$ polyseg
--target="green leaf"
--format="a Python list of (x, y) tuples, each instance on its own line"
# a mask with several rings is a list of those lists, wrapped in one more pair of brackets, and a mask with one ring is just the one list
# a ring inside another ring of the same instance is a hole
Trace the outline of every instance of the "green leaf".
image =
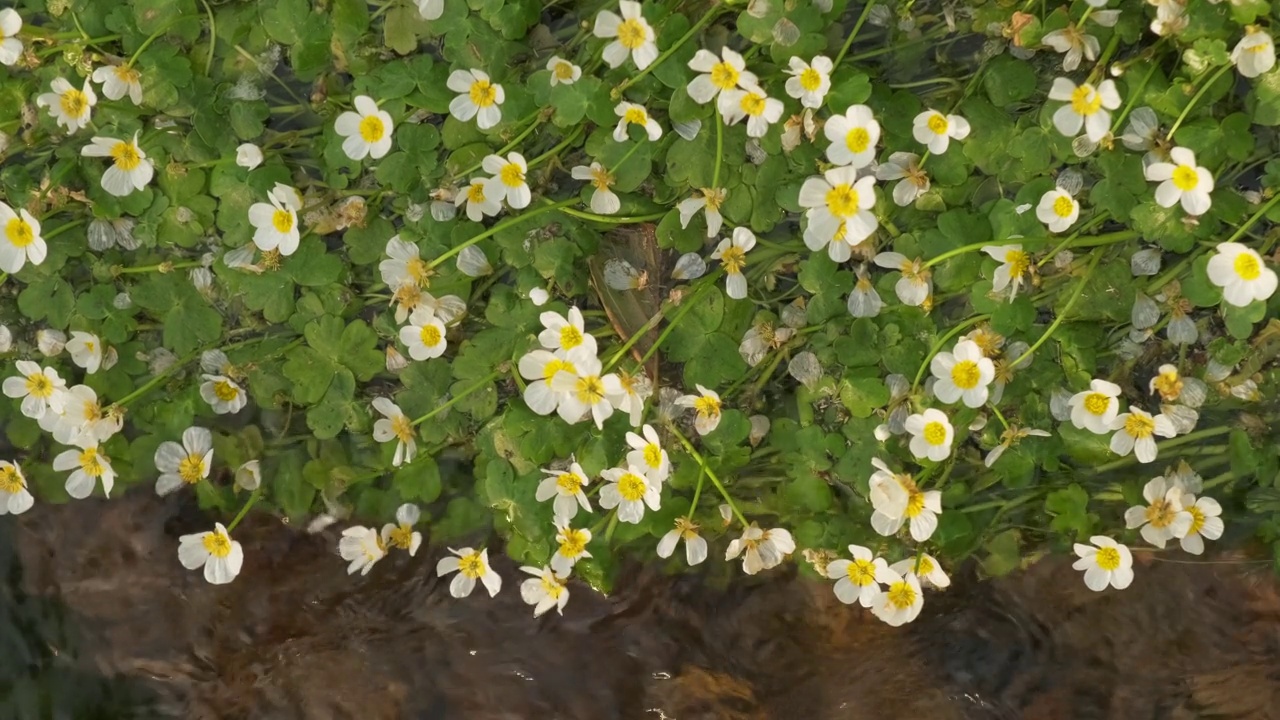
[(997, 106), (1003, 106), (1026, 99), (1036, 90), (1036, 75), (1030, 64), (1025, 61), (1016, 59), (1007, 55), (1001, 55), (989, 62), (983, 81), (983, 85), (991, 102)]
[(155, 273), (131, 289), (132, 301), (163, 322), (164, 345), (179, 355), (186, 355), (205, 345), (210, 345), (222, 337), (223, 318), (195, 288), (181, 275)]
[(1089, 495), (1079, 484), (1073, 483), (1066, 488), (1049, 493), (1045, 502), (1045, 511), (1054, 517), (1050, 524), (1051, 529), (1060, 532), (1073, 534), (1075, 538), (1080, 539), (1090, 536), (1096, 517), (1089, 514), (1087, 510)]

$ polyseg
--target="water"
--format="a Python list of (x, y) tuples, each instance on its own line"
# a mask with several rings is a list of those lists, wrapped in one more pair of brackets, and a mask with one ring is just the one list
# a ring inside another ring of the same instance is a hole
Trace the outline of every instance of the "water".
[(310, 537), (259, 515), (236, 532), (249, 555), (242, 575), (230, 586), (212, 587), (177, 563), (177, 536), (205, 526), (189, 498), (160, 499), (137, 492), (126, 498), (37, 507), (19, 519), (0, 519), (0, 568), (7, 579), (0, 608), (0, 718), (278, 718), (445, 719), (606, 718), (751, 719), (761, 718), (1116, 719), (1271, 718), (1280, 712), (1280, 594), (1268, 565), (1226, 555), (1219, 564), (1139, 560), (1138, 579), (1127, 592), (1090, 593), (1065, 558), (1049, 558), (1010, 578), (981, 582), (961, 569), (951, 590), (929, 594), (921, 619), (904, 629), (889, 628), (860, 609), (839, 605), (828, 587), (782, 571), (714, 588), (703, 576), (671, 577), (637, 566), (623, 573), (615, 596), (605, 598), (576, 583), (565, 616), (534, 619), (519, 598), (516, 569), (497, 561), (506, 586), (498, 596), (453, 600), (433, 572), (440, 549), (424, 547), (416, 559), (396, 553), (365, 578), (350, 578), (335, 551), (337, 529)]

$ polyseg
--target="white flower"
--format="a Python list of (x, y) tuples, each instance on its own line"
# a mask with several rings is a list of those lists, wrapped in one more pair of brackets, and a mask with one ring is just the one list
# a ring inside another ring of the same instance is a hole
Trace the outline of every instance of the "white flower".
[(0, 64), (11, 66), (15, 64), (22, 55), (23, 47), (22, 43), (17, 36), (22, 27), (22, 19), (13, 8), (2, 8), (0, 12)]
[(1162, 413), (1154, 416), (1131, 406), (1129, 412), (1117, 416), (1111, 423), (1111, 429), (1116, 430), (1110, 442), (1110, 450), (1121, 456), (1128, 455), (1131, 450), (1140, 463), (1154, 462), (1157, 454), (1157, 448), (1153, 435), (1169, 438), (1176, 435), (1176, 430), (1169, 418)]
[(1065, 55), (1062, 66), (1063, 70), (1069, 72), (1078, 68), (1082, 59), (1087, 59), (1091, 62), (1097, 59), (1100, 49), (1099, 41), (1095, 36), (1084, 33), (1080, 27), (1073, 23), (1064, 28), (1046, 33), (1042, 39), (1042, 43), (1050, 47), (1057, 52)]
[(554, 498), (553, 513), (556, 520), (567, 522), (575, 517), (580, 506), (586, 512), (593, 511), (584, 491), (583, 487), (589, 484), (590, 480), (578, 463), (574, 462), (567, 469), (561, 470), (541, 469), (546, 476), (538, 485), (535, 495), (537, 501), (542, 502)]
[(1046, 225), (1050, 232), (1060, 233), (1066, 231), (1079, 217), (1079, 203), (1072, 197), (1070, 193), (1059, 187), (1044, 193), (1041, 198), (1036, 209), (1037, 218)]
[(584, 319), (580, 310), (575, 306), (569, 308), (567, 318), (558, 312), (546, 311), (540, 314), (540, 321), (544, 328), (537, 337), (544, 348), (566, 352), (582, 347), (588, 354), (595, 356), (597, 349), (595, 337), (585, 331)]
[(251, 460), (242, 464), (236, 469), (234, 477), (235, 485), (246, 491), (252, 491), (258, 489), (261, 484), (261, 472), (259, 460)]
[(631, 450), (627, 453), (626, 460), (629, 466), (643, 468), (647, 477), (655, 482), (660, 484), (666, 481), (670, 473), (670, 462), (668, 454), (662, 447), (656, 431), (651, 425), (645, 424), (642, 428), (643, 436), (630, 431), (626, 435), (626, 441)]
[(849, 107), (844, 115), (835, 115), (828, 120), (824, 128), (824, 134), (831, 143), (827, 149), (827, 157), (833, 164), (864, 168), (875, 160), (876, 146), (880, 136), (880, 125), (874, 118), (871, 109), (865, 105), (859, 104)]
[(202, 378), (206, 381), (200, 385), (200, 396), (210, 405), (216, 414), (233, 414), (239, 412), (247, 403), (247, 396), (241, 387), (231, 378), (221, 375), (202, 374)]
[(789, 69), (785, 72), (791, 76), (786, 82), (785, 89), (789, 96), (800, 100), (803, 107), (810, 108), (820, 108), (831, 86), (830, 76), (834, 68), (832, 61), (827, 56), (815, 56), (811, 63), (806, 63), (798, 57), (792, 57), (789, 61)]
[(732, 89), (722, 92), (717, 101), (717, 107), (726, 124), (731, 125), (737, 124), (742, 118), (747, 118), (747, 136), (751, 138), (760, 138), (766, 134), (770, 126), (781, 118), (784, 108), (783, 103), (775, 98), (769, 98), (759, 86), (750, 85), (742, 89)]
[(615, 410), (627, 414), (629, 423), (633, 428), (641, 425), (645, 400), (653, 394), (652, 384), (645, 372), (641, 370), (634, 374), (623, 371), (616, 373), (617, 381), (616, 387), (606, 388), (606, 397)]
[(422, 542), (422, 536), (420, 532), (413, 530), (413, 526), (420, 520), (420, 509), (415, 505), (408, 502), (397, 507), (395, 524), (388, 523), (382, 528), (381, 537), (385, 538), (385, 544), (408, 551), (411, 556), (415, 556)]
[(746, 254), (756, 245), (756, 237), (750, 230), (744, 227), (734, 228), (731, 238), (722, 239), (710, 257), (721, 261), (726, 275), (726, 294), (732, 299), (744, 299), (747, 294), (746, 278), (743, 272), (746, 266)]
[(905, 420), (904, 427), (912, 436), (908, 447), (916, 458), (927, 458), (936, 462), (945, 459), (950, 453), (954, 435), (953, 427), (944, 413), (936, 409), (927, 409), (922, 413), (912, 414)]
[(961, 340), (956, 344), (954, 353), (940, 352), (933, 357), (930, 364), (931, 372), (937, 379), (933, 386), (933, 392), (942, 402), (950, 404), (962, 399), (964, 405), (971, 408), (981, 407), (987, 400), (989, 392), (988, 387), (994, 379), (995, 369), (993, 361), (985, 356), (977, 344), (970, 340)]
[(969, 135), (971, 128), (967, 120), (957, 115), (946, 115), (934, 110), (926, 110), (915, 117), (913, 121), (913, 136), (917, 142), (924, 144), (933, 155), (945, 154), (951, 139), (962, 140)]
[(550, 562), (550, 567), (557, 575), (566, 576), (570, 573), (574, 565), (583, 557), (591, 557), (591, 553), (587, 551), (586, 547), (592, 539), (591, 530), (571, 528), (566, 520), (556, 520), (555, 525), (557, 529), (555, 540), (558, 546)]
[(82, 148), (81, 155), (87, 157), (110, 157), (113, 161), (112, 166), (105, 171), (101, 179), (102, 187), (110, 194), (120, 197), (126, 196), (135, 190), (141, 190), (150, 182), (154, 174), (154, 168), (152, 162), (137, 144), (138, 135), (136, 132), (132, 140), (119, 140), (107, 137), (94, 137), (89, 145)]
[(895, 284), (895, 293), (902, 302), (911, 306), (920, 306), (929, 298), (931, 290), (931, 273), (919, 258), (912, 260), (897, 252), (881, 252), (874, 257), (873, 261), (877, 266), (900, 271), (901, 276)]
[(639, 70), (643, 70), (655, 61), (659, 55), (654, 30), (643, 17), (641, 3), (630, 0), (621, 0), (620, 5), (621, 17), (610, 11), (600, 11), (596, 17), (593, 30), (594, 36), (600, 38), (615, 38), (603, 50), (603, 59), (610, 68), (616, 68), (630, 56)]
[(495, 179), (477, 178), (472, 180), (466, 189), (455, 196), (454, 202), (457, 207), (465, 207), (467, 217), (474, 222), (481, 222), (485, 216), (496, 216), (501, 210), (501, 204), (502, 190), (497, 187), (498, 183)]
[(444, 9), (444, 0), (416, 0), (416, 4), (421, 18), (429, 21), (438, 19), (443, 15)]
[(339, 554), (344, 560), (349, 561), (348, 574), (353, 574), (358, 571), (363, 575), (367, 575), (375, 564), (386, 556), (387, 550), (385, 542), (376, 529), (362, 526), (358, 526), (345, 529), (339, 542)]
[(55, 368), (43, 368), (33, 361), (20, 360), (15, 363), (19, 376), (6, 378), (3, 382), (3, 393), (10, 398), (22, 398), (21, 413), (27, 417), (38, 420), (49, 410), (58, 415), (63, 411), (65, 401), (66, 383), (64, 379), (60, 378)]
[(892, 190), (892, 194), (895, 204), (901, 207), (909, 206), (922, 194), (929, 191), (931, 185), (928, 175), (920, 166), (920, 157), (913, 153), (895, 152), (890, 155), (888, 160), (875, 168), (875, 179), (884, 181), (899, 180)]
[(1255, 27), (1251, 27), (1246, 29), (1246, 34), (1237, 44), (1232, 51), (1230, 59), (1242, 76), (1249, 78), (1255, 78), (1262, 74), (1270, 71), (1276, 64), (1276, 56), (1274, 43), (1272, 37), (1267, 33)]
[(539, 307), (546, 304), (550, 298), (548, 291), (544, 288), (538, 287), (530, 290), (529, 293), (529, 299), (535, 306)]
[(660, 483), (653, 481), (646, 476), (644, 466), (629, 465), (625, 468), (619, 467), (607, 469), (600, 474), (609, 484), (602, 487), (599, 498), (600, 506), (605, 509), (617, 508), (617, 516), (620, 522), (638, 523), (642, 520), (646, 505), (652, 510), (657, 511), (660, 507)]
[(850, 544), (848, 549), (853, 559), (837, 559), (827, 563), (825, 576), (836, 581), (833, 592), (843, 604), (851, 604), (856, 601), (864, 608), (871, 608), (881, 594), (880, 581), (892, 579), (886, 573), (888, 567), (882, 558), (875, 557), (872, 551), (866, 547)]
[(743, 558), (743, 571), (750, 575), (772, 568), (780, 564), (788, 554), (793, 553), (796, 547), (790, 532), (781, 528), (762, 530), (754, 523), (743, 532), (741, 538), (731, 541), (725, 556), (726, 561), (733, 560), (741, 554)]
[(209, 430), (201, 427), (191, 427), (183, 432), (181, 444), (171, 441), (164, 442), (157, 449), (154, 455), (154, 464), (161, 473), (156, 484), (156, 493), (161, 496), (168, 495), (184, 485), (194, 485), (209, 476), (213, 455), (212, 436)]
[(499, 155), (489, 155), (482, 160), (483, 170), (493, 175), (493, 180), (488, 187), (498, 202), (506, 201), (512, 209), (526, 208), (531, 201), (531, 192), (526, 182), (527, 164), (523, 156), (515, 152), (510, 152), (505, 160)]
[(876, 470), (869, 481), (870, 497), (874, 510), (871, 520), (872, 527), (881, 535), (891, 536), (897, 533), (904, 523), (909, 525), (911, 536), (918, 542), (925, 542), (937, 528), (937, 516), (942, 513), (941, 491), (922, 491), (910, 475), (893, 473), (879, 458), (873, 458), (872, 463)]
[(420, 361), (440, 357), (447, 347), (446, 327), (430, 308), (420, 307), (411, 314), (408, 324), (399, 330), (399, 339), (406, 346), (411, 357)]
[(38, 419), (41, 428), (53, 434), (55, 440), (61, 443), (78, 445), (84, 447), (104, 442), (121, 429), (122, 422), (118, 416), (113, 417), (104, 414), (95, 391), (86, 385), (77, 385), (61, 392), (63, 406), (61, 412), (54, 412), (52, 407)]
[(1094, 591), (1102, 591), (1109, 585), (1119, 590), (1127, 588), (1133, 580), (1132, 555), (1128, 548), (1105, 536), (1094, 536), (1089, 539), (1093, 546), (1078, 543), (1074, 544), (1074, 552), (1079, 558), (1073, 565), (1073, 569), (1085, 571), (1084, 579), (1087, 586)]
[(1071, 422), (1075, 427), (1088, 430), (1096, 434), (1104, 434), (1113, 429), (1112, 425), (1117, 416), (1119, 405), (1118, 398), (1122, 390), (1118, 385), (1104, 380), (1092, 379), (1090, 385), (1090, 389), (1072, 395), (1069, 401)]
[(52, 464), (53, 469), (57, 471), (73, 470), (65, 484), (65, 490), (72, 498), (83, 499), (91, 495), (99, 478), (103, 486), (104, 496), (108, 496), (114, 484), (115, 474), (108, 457), (100, 451), (96, 443), (80, 449), (69, 449), (56, 456)]
[(706, 271), (706, 264), (699, 254), (690, 252), (682, 255), (678, 258), (671, 273), (671, 279), (679, 281), (690, 281), (703, 276)]
[(95, 373), (100, 369), (103, 358), (103, 348), (101, 340), (94, 334), (78, 331), (72, 331), (71, 336), (65, 347), (75, 365), (84, 369), (88, 375)]
[(942, 569), (936, 558), (921, 551), (918, 556), (904, 559), (889, 566), (890, 570), (904, 576), (908, 573), (914, 573), (921, 581), (940, 589), (949, 587), (950, 579)]
[(582, 74), (581, 68), (569, 61), (555, 55), (547, 61), (546, 68), (551, 74), (549, 84), (553, 87), (560, 84), (571, 85), (579, 80)]
[(1024, 281), (1024, 277), (1031, 267), (1031, 258), (1020, 243), (1000, 246), (985, 246), (980, 250), (1001, 263), (996, 269), (993, 276), (992, 291), (998, 293), (1011, 287), (1010, 298), (1016, 297), (1017, 292)]
[(300, 233), (297, 220), (297, 213), (302, 207), (300, 196), (294, 188), (278, 183), (268, 194), (269, 203), (255, 203), (249, 209), (248, 217), (255, 230), (253, 238), (254, 244), (262, 251), (278, 250), (284, 256), (292, 255), (297, 250), (300, 239)]
[(518, 362), (518, 370), (522, 377), (531, 381), (526, 387), (523, 396), (530, 409), (540, 415), (547, 415), (556, 410), (563, 397), (563, 393), (559, 393), (551, 389), (551, 381), (561, 370), (576, 374), (576, 369), (570, 360), (548, 351), (539, 349), (522, 356)]
[(12, 331), (6, 325), (0, 324), (0, 354), (6, 353), (11, 350), (13, 343)]
[(0, 516), (10, 513), (16, 515), (23, 513), (32, 507), (34, 503), (34, 498), (28, 490), (26, 480), (19, 465), (6, 461), (0, 461)]
[(220, 523), (216, 523), (214, 531), (184, 535), (179, 538), (178, 558), (183, 566), (191, 571), (203, 567), (205, 580), (214, 585), (230, 583), (239, 573), (243, 565), (244, 555), (241, 544), (231, 539), (227, 529)]
[(721, 399), (717, 393), (699, 384), (695, 386), (700, 394), (696, 396), (687, 394), (680, 396), (675, 400), (675, 405), (681, 407), (691, 407), (695, 409), (696, 414), (694, 426), (699, 435), (706, 435), (715, 430), (721, 420)]
[(427, 263), (420, 257), (418, 245), (402, 240), (398, 234), (389, 239), (385, 248), (388, 259), (380, 261), (379, 270), (383, 282), (393, 289), (406, 285), (425, 286), (429, 283), (431, 270)]
[(621, 393), (621, 387), (616, 374), (600, 375), (602, 366), (598, 358), (583, 345), (567, 352), (566, 359), (573, 369), (562, 368), (549, 380), (550, 389), (560, 395), (557, 411), (561, 418), (573, 425), (590, 415), (598, 429), (602, 429), (604, 421), (613, 414), (614, 408), (607, 396)]
[(902, 576), (890, 569), (885, 569), (882, 581), (886, 587), (885, 591), (879, 595), (871, 609), (874, 615), (890, 626), (897, 627), (910, 622), (917, 618), (923, 607), (923, 595), (918, 578), (911, 571)]
[(590, 207), (593, 212), (604, 215), (610, 215), (618, 212), (621, 206), (620, 199), (610, 188), (616, 181), (613, 174), (597, 162), (592, 162), (590, 166), (576, 166), (572, 168), (571, 175), (575, 180), (588, 180), (594, 189), (590, 199)]
[(752, 87), (757, 85), (757, 76), (745, 69), (745, 61), (741, 55), (728, 47), (724, 47), (719, 58), (714, 54), (704, 49), (699, 49), (688, 63), (688, 67), (699, 74), (687, 86), (687, 91), (690, 97), (700, 104), (707, 104), (719, 94), (741, 87)]
[(807, 227), (804, 232), (804, 241), (809, 250), (818, 251), (827, 246), (829, 256), (836, 262), (845, 262), (851, 255), (851, 249), (872, 235), (878, 226), (878, 220), (870, 210), (875, 206), (874, 177), (868, 176), (858, 179), (856, 167), (846, 166), (829, 169), (822, 176), (805, 179), (799, 194), (799, 204), (806, 208)]
[(447, 80), (447, 88), (461, 94), (454, 98), (449, 105), (449, 113), (459, 121), (466, 122), (476, 117), (478, 129), (485, 130), (494, 127), (501, 121), (501, 106), (505, 99), (503, 87), (499, 84), (492, 83), (488, 74), (479, 70), (454, 70)]
[(722, 226), (723, 218), (720, 212), (720, 208), (727, 195), (727, 191), (721, 188), (702, 188), (699, 193), (678, 203), (677, 208), (682, 228), (687, 228), (694, 215), (700, 210), (704, 210), (707, 230), (707, 237), (713, 237), (718, 234)]
[(1155, 199), (1160, 206), (1168, 208), (1180, 202), (1184, 211), (1191, 215), (1199, 215), (1208, 211), (1211, 205), (1210, 193), (1214, 190), (1215, 183), (1213, 177), (1206, 168), (1196, 165), (1194, 153), (1189, 149), (1182, 147), (1174, 147), (1169, 154), (1171, 162), (1157, 162), (1145, 167), (1145, 173), (1147, 180), (1160, 183), (1156, 190)]
[(556, 574), (550, 567), (542, 567), (522, 566), (521, 571), (535, 576), (522, 582), (520, 590), (523, 601), (527, 604), (534, 606), (534, 618), (538, 617), (554, 607), (560, 615), (569, 599), (569, 590), (565, 582), (567, 578)]
[(52, 357), (61, 353), (65, 347), (66, 335), (61, 330), (47, 328), (43, 328), (37, 331), (36, 336), (37, 346), (41, 353), (47, 357)]
[(1255, 301), (1265, 301), (1273, 295), (1277, 287), (1277, 272), (1265, 266), (1261, 255), (1240, 243), (1219, 243), (1207, 266), (1208, 277), (1214, 285), (1222, 288), (1225, 302), (1235, 306), (1246, 306)]
[(477, 278), (493, 273), (493, 268), (483, 250), (475, 245), (469, 245), (458, 253), (456, 264), (460, 272), (469, 277)]
[(630, 125), (638, 125), (644, 129), (650, 141), (655, 141), (661, 137), (663, 131), (657, 122), (650, 116), (645, 108), (639, 104), (623, 101), (614, 108), (615, 115), (620, 118), (613, 133), (613, 139), (618, 142), (625, 142), (628, 138), (628, 129)]
[(372, 98), (365, 95), (358, 95), (353, 98), (354, 112), (348, 111), (341, 113), (335, 121), (335, 132), (345, 139), (342, 146), (344, 152), (351, 160), (362, 161), (366, 156), (376, 159), (382, 158), (389, 152), (392, 142), (393, 122), (389, 113), (380, 110)]
[(1215, 540), (1220, 538), (1225, 528), (1221, 515), (1223, 510), (1217, 501), (1208, 497), (1197, 498), (1189, 492), (1184, 491), (1182, 498), (1183, 509), (1191, 516), (1192, 521), (1183, 534), (1178, 536), (1183, 550), (1191, 554), (1200, 555), (1204, 550), (1203, 538)]
[(1053, 124), (1062, 135), (1075, 138), (1083, 126), (1088, 141), (1096, 143), (1102, 140), (1110, 130), (1111, 117), (1109, 111), (1119, 108), (1121, 101), (1113, 80), (1103, 80), (1096, 88), (1088, 82), (1077, 86), (1069, 79), (1060, 77), (1055, 79), (1048, 95), (1049, 100), (1068, 102), (1053, 114)]
[(416, 454), (416, 445), (414, 428), (410, 420), (397, 405), (388, 398), (380, 397), (373, 400), (372, 407), (384, 417), (376, 421), (373, 427), (373, 440), (382, 443), (398, 440), (392, 462), (393, 466), (398, 466), (412, 461)]
[(699, 526), (683, 516), (675, 520), (675, 527), (662, 536), (658, 544), (657, 549), (658, 556), (665, 559), (671, 556), (680, 540), (684, 540), (686, 549), (686, 560), (690, 566), (697, 565), (705, 561), (708, 555), (708, 546), (706, 540), (698, 534)]
[(457, 599), (469, 596), (474, 588), (477, 580), (481, 582), (492, 598), (501, 590), (502, 579), (490, 566), (487, 555), (487, 549), (475, 550), (469, 547), (459, 549), (447, 548), (455, 557), (446, 556), (437, 562), (437, 575), (441, 577), (452, 572), (458, 573), (450, 583), (450, 594)]
[(1166, 482), (1165, 477), (1155, 477), (1144, 486), (1143, 495), (1148, 504), (1130, 507), (1124, 514), (1127, 529), (1141, 528), (1141, 535), (1143, 539), (1154, 546), (1163, 549), (1169, 540), (1186, 535), (1193, 522), (1192, 514), (1183, 509), (1182, 500), (1183, 490), (1175, 484)]
[(73, 133), (89, 124), (92, 107), (98, 102), (89, 79), (84, 80), (83, 89), (77, 89), (61, 76), (51, 82), (51, 92), (38, 95), (37, 106), (48, 107), (50, 114), (55, 120), (57, 124), (66, 127), (68, 133)]
[(109, 100), (119, 100), (125, 96), (129, 96), (134, 105), (141, 105), (143, 97), (140, 73), (131, 67), (123, 65), (116, 66), (101, 66), (92, 73), (92, 80), (102, 84), (103, 93)]
[(236, 164), (240, 167), (247, 169), (251, 171), (262, 164), (264, 160), (264, 156), (260, 147), (252, 143), (243, 143), (236, 148)]

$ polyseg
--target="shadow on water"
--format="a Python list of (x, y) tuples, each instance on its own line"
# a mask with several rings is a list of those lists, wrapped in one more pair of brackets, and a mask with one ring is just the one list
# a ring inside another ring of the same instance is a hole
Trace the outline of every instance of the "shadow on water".
[(534, 620), (519, 597), (515, 567), (499, 565), (506, 584), (499, 596), (453, 600), (433, 572), (438, 549), (426, 548), (414, 559), (397, 553), (366, 578), (349, 578), (336, 552), (336, 530), (309, 537), (259, 516), (236, 533), (250, 553), (243, 574), (230, 586), (212, 587), (176, 562), (176, 537), (205, 523), (184, 500), (163, 500), (138, 493), (122, 499), (38, 507), (20, 518), (0, 521), (0, 567), (6, 575), (1, 633), (0, 718), (463, 718), (678, 718), (682, 720), (781, 718), (1114, 719), (1280, 718), (1280, 595), (1269, 568), (1225, 557), (1223, 564), (1149, 562), (1128, 592), (1090, 593), (1063, 558), (1047, 559), (1008, 579), (985, 582), (961, 575), (948, 592), (931, 593), (921, 619), (905, 629), (888, 628), (862, 610), (839, 605), (828, 586), (783, 573), (713, 588), (697, 577), (670, 577), (637, 566), (624, 573), (612, 598), (575, 584), (565, 616)]

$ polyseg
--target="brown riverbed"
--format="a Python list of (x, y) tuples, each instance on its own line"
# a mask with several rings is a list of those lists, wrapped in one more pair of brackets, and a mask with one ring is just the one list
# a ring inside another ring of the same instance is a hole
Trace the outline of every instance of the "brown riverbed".
[(1013, 577), (985, 582), (960, 569), (950, 591), (930, 594), (919, 621), (897, 630), (835, 600), (829, 588), (784, 571), (714, 589), (698, 577), (669, 577), (639, 566), (625, 573), (611, 598), (576, 584), (564, 616), (535, 620), (519, 597), (515, 567), (498, 564), (506, 584), (500, 596), (454, 600), (434, 574), (435, 548), (381, 562), (366, 579), (348, 577), (336, 551), (336, 529), (311, 537), (260, 516), (236, 532), (248, 555), (242, 575), (230, 586), (212, 587), (177, 563), (177, 536), (206, 525), (187, 499), (160, 500), (140, 492), (123, 499), (45, 506), (0, 524), (0, 564), (8, 578), (0, 629), (5, 669), (0, 675), (0, 718), (381, 719), (670, 718), (685, 720), (756, 718), (1123, 720), (1280, 717), (1280, 596), (1270, 566), (1231, 554), (1212, 564), (1148, 560), (1127, 592), (1090, 593), (1064, 557), (1044, 560)]

